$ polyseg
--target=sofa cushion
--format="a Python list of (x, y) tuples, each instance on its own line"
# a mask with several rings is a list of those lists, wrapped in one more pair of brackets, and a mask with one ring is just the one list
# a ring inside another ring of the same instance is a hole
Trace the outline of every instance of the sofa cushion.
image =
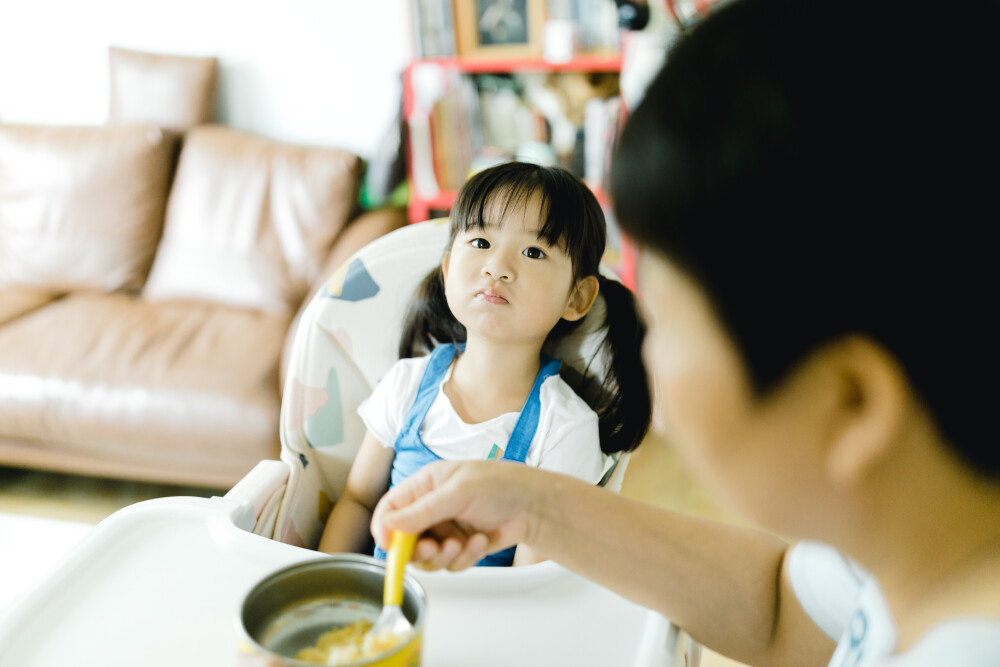
[(157, 54), (112, 47), (109, 50), (109, 85), (110, 95), (109, 122), (113, 124), (130, 123), (148, 123), (183, 132), (196, 125), (213, 122), (216, 115), (217, 59), (213, 57), (196, 57), (166, 54)]
[(56, 297), (45, 290), (30, 288), (6, 288), (0, 290), (0, 325), (43, 306), (52, 301)]
[(187, 133), (167, 209), (164, 233), (143, 295), (155, 300), (183, 297), (210, 300), (292, 316), (312, 282), (319, 278), (323, 262), (335, 238), (353, 214), (361, 173), (361, 159), (342, 149), (299, 146), (271, 140), (229, 128), (209, 125), (196, 128)]
[(162, 466), (174, 470), (191, 468), (202, 478), (236, 479), (258, 460), (278, 455), (278, 360), (289, 320), (270, 314), (200, 302), (152, 304), (126, 294), (77, 293), (26, 314), (0, 327), (0, 431), (5, 437), (55, 451)]
[(176, 138), (152, 126), (82, 127), (0, 125), (0, 288), (27, 287), (62, 292), (85, 288), (108, 290), (141, 287), (149, 269), (162, 228), (166, 198), (175, 157)]

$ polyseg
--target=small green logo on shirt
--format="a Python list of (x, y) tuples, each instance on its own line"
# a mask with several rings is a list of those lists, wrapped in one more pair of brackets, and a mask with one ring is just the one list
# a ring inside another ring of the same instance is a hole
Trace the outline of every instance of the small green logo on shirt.
[(503, 449), (499, 447), (496, 443), (494, 443), (488, 455), (487, 460), (495, 460), (499, 458), (503, 455)]

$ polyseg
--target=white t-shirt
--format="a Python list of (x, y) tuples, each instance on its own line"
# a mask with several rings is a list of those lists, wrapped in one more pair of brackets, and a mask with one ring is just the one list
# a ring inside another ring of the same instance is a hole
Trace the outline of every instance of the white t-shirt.
[[(525, 461), (526, 465), (573, 476), (597, 484), (613, 463), (613, 459), (603, 454), (600, 448), (597, 414), (557, 374), (546, 379), (540, 388), (540, 412), (539, 421)], [(482, 423), (468, 424), (461, 420), (439, 385), (437, 395), (420, 428), (420, 436), (425, 446), (444, 460), (480, 460), (501, 458), (519, 417), (519, 412), (507, 413)], [(399, 360), (381, 380), (373, 392), (359, 407), (358, 412), (368, 429), (383, 446), (392, 448), (406, 416), (414, 401), (430, 356)], [(442, 383), (450, 377), (450, 367)]]
[(896, 629), (889, 608), (875, 579), (856, 564), (831, 547), (816, 542), (801, 542), (791, 549), (788, 566), (791, 583), (798, 599), (811, 618), (828, 636), (839, 642), (829, 667), (1000, 667), (1000, 621), (982, 618), (961, 618), (941, 623), (926, 634), (905, 653), (895, 655)]

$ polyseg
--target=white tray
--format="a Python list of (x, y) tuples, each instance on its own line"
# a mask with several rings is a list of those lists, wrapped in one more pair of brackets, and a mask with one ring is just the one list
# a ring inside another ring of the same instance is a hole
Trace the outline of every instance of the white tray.
[[(242, 597), (257, 581), (278, 568), (318, 557), (315, 552), (273, 541), (239, 529), (245, 508), (228, 499), (170, 498), (139, 503), (114, 514), (91, 531), (44, 580), (0, 613), (0, 665), (98, 667), (128, 666), (211, 667), (235, 665), (237, 652), (235, 624)], [(662, 618), (549, 562), (522, 568), (504, 569), (484, 568), (457, 574), (414, 572), (429, 594), (423, 663), (425, 667), (498, 667), (565, 664), (580, 665), (669, 665), (684, 636)]]

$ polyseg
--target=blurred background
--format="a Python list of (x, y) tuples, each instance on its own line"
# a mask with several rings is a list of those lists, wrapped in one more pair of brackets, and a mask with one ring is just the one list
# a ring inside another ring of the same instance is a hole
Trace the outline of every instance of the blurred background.
[(168, 3), (149, 0), (39, 0), (30, 3), (0, 0), (0, 123), (102, 124), (108, 115), (108, 47), (113, 46), (141, 51), (219, 58), (218, 118), (224, 124), (283, 140), (345, 148), (370, 159), (385, 128), (399, 111), (400, 75), (412, 55), (409, 0), (283, 0), (176, 0)]

